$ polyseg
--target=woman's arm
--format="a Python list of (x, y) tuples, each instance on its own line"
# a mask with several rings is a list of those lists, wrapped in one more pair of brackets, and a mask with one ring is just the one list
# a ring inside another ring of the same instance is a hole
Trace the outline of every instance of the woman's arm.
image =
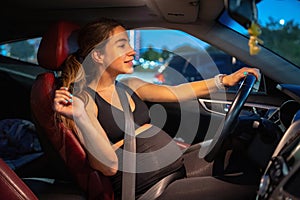
[(95, 108), (93, 104), (93, 101), (89, 101), (88, 105), (85, 107), (83, 101), (76, 97), (72, 97), (68, 91), (64, 88), (60, 88), (62, 89), (56, 91), (54, 102), (54, 110), (60, 114), (64, 116), (74, 120), (76, 127), (76, 133), (81, 143), (87, 151), (89, 160), (92, 167), (100, 171), (105, 175), (110, 176), (114, 175), (118, 169), (118, 159), (116, 154), (107, 137), (105, 132), (98, 121), (95, 112)]
[(96, 117), (91, 114), (86, 114), (90, 112), (84, 112), (81, 116), (74, 119), (77, 129), (77, 133), (80, 139), (80, 141), (87, 151), (89, 160), (92, 167), (100, 171), (105, 175), (111, 176), (117, 173), (118, 167), (118, 159), (114, 149), (113, 148), (103, 129), (100, 125)]
[[(182, 101), (196, 98), (205, 96), (211, 93), (216, 92), (219, 88), (217, 87), (215, 78), (208, 79), (204, 80), (181, 84), (176, 86), (159, 85), (146, 82), (136, 78), (124, 79), (124, 83), (130, 87), (138, 94), (141, 99), (146, 101), (161, 102), (167, 102)], [(259, 75), (260, 77), (258, 69), (254, 68), (247, 68), (245, 67), (229, 75), (224, 75), (220, 80), (225, 87), (232, 86), (236, 84), (249, 73), (254, 74), (258, 79)]]

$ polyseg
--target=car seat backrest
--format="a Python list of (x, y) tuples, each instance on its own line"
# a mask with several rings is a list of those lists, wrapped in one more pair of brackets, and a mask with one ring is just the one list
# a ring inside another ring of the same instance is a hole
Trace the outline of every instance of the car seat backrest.
[(69, 54), (73, 53), (78, 49), (77, 42), (77, 34), (80, 27), (77, 25), (70, 22), (61, 21), (52, 25), (42, 38), (38, 51), (38, 61), (41, 66), (51, 71), (38, 75), (32, 87), (31, 96), (31, 104), (32, 116), (34, 121), (43, 147), (46, 154), (49, 156), (50, 162), (57, 163), (62, 162), (71, 176), (86, 193), (87, 193), (88, 199), (99, 199), (110, 200), (114, 198), (111, 184), (108, 177), (90, 167), (85, 150), (83, 148), (71, 130), (67, 128), (60, 122), (55, 123), (55, 116), (52, 107), (54, 92), (57, 87), (57, 79), (54, 72), (60, 70), (60, 67)]
[(4, 199), (25, 200), (38, 200), (38, 199), (35, 195), (29, 188), (17, 175), (1, 158), (0, 160), (0, 199)]

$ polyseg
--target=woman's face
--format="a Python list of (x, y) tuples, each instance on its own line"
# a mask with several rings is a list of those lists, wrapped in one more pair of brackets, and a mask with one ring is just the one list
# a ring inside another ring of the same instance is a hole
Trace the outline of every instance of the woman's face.
[(128, 36), (126, 31), (123, 27), (119, 26), (115, 28), (114, 29), (111, 36), (108, 41), (108, 42), (105, 47), (104, 58), (104, 66), (107, 67), (106, 71), (117, 74), (128, 74), (133, 72), (133, 65), (132, 61), (134, 60), (135, 52), (130, 45), (129, 42)]

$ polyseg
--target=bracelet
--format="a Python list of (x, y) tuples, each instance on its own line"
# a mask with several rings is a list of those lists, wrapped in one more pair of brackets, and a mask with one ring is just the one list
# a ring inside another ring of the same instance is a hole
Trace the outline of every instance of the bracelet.
[(219, 74), (214, 77), (214, 81), (216, 86), (219, 90), (224, 90), (225, 88), (224, 84), (223, 83), (223, 77), (227, 75), (225, 74)]

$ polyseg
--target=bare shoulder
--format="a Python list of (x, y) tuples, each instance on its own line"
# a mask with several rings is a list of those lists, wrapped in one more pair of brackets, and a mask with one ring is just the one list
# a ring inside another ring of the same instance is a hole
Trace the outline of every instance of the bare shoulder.
[(152, 100), (156, 98), (158, 98), (157, 97), (161, 90), (162, 92), (162, 87), (158, 85), (144, 81), (138, 78), (132, 77), (134, 78), (129, 78), (123, 79), (120, 81), (129, 87), (143, 100), (151, 101)]
[(147, 82), (135, 77), (130, 77), (128, 78), (124, 78), (120, 80), (120, 82), (126, 85), (132, 89), (132, 90), (136, 91), (140, 88), (146, 85), (152, 84), (148, 82)]

